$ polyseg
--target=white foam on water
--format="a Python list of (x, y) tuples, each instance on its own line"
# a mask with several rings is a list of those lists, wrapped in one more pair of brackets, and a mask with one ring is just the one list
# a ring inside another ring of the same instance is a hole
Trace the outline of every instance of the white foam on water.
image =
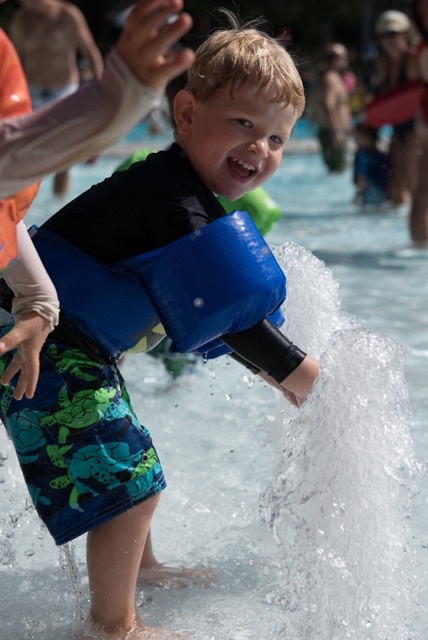
[(282, 588), (269, 595), (270, 600), (281, 604), (288, 613), (284, 636), (289, 640), (345, 640), (406, 640), (412, 637), (412, 593), (415, 588), (412, 577), (411, 531), (408, 526), (410, 499), (421, 467), (415, 458), (410, 430), (410, 409), (403, 369), (404, 350), (393, 341), (360, 328), (356, 320), (341, 314), (338, 288), (328, 269), (307, 250), (291, 244), (277, 251), (289, 284), (286, 310), (287, 318), (286, 334), (313, 354), (321, 354), (321, 374), (307, 400), (295, 416), (284, 418), (282, 434), (283, 455), (272, 481), (261, 497), (261, 514), (280, 546), (285, 579)]
[[(152, 433), (169, 481), (153, 523), (155, 548), (160, 560), (215, 566), (220, 581), (207, 589), (190, 585), (185, 589), (140, 589), (136, 598), (145, 623), (187, 630), (198, 640), (347, 640), (424, 640), (428, 637), (427, 598), (420, 595), (426, 580), (426, 501), (409, 432), (410, 416), (401, 347), (386, 337), (366, 331), (359, 320), (342, 312), (341, 291), (330, 270), (307, 250), (293, 243), (275, 249), (288, 277), (285, 332), (295, 343), (321, 359), (322, 373), (312, 394), (299, 411), (227, 358), (216, 360), (171, 383), (160, 362), (144, 355), (126, 358), (124, 372), (137, 415)], [(407, 345), (406, 362), (414, 400), (412, 424), (421, 455), (426, 458), (425, 356), (420, 355), (426, 346), (426, 255), (420, 252), (392, 254), (406, 239), (405, 220), (392, 212), (387, 216), (359, 216), (350, 203), (353, 189), (350, 175), (327, 177), (318, 156), (287, 159), (268, 191), (284, 204), (284, 215), (270, 235), (277, 242), (292, 238), (323, 254), (341, 280), (348, 308)], [(0, 428), (0, 559), (1, 605), (0, 640), (68, 640), (88, 601), (84, 535), (75, 542), (74, 550), (59, 552), (32, 509), (13, 448)], [(73, 196), (108, 175), (121, 159), (101, 157), (99, 164), (73, 166)], [(29, 223), (40, 224), (60, 206), (50, 195), (50, 183), (43, 184), (29, 215)], [(415, 485), (420, 491), (412, 502)]]

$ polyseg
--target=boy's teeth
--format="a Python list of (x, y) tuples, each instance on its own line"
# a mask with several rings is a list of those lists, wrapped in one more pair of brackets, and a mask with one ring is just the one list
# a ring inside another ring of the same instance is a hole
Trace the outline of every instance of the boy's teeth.
[(254, 167), (251, 165), (237, 158), (233, 158), (233, 160), (248, 170), (254, 170)]

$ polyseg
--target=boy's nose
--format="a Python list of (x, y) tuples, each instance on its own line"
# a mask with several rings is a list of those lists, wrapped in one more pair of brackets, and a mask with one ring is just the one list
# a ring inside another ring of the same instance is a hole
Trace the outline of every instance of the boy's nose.
[(263, 138), (259, 138), (256, 140), (251, 141), (249, 145), (250, 150), (253, 151), (262, 157), (266, 157), (268, 150), (268, 145), (267, 140), (264, 136)]

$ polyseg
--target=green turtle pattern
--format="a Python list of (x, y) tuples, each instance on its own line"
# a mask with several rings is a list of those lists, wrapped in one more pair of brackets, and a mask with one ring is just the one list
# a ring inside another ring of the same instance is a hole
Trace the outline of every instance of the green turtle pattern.
[[(58, 544), (62, 544), (162, 490), (166, 485), (161, 465), (147, 429), (140, 424), (132, 408), (129, 396), (119, 371), (114, 365), (109, 366), (94, 362), (83, 352), (49, 341), (42, 351), (39, 383), (34, 398), (17, 402), (12, 396), (13, 388), (0, 385), (0, 404), (6, 426), (12, 437), (30, 494), (39, 514)], [(10, 360), (11, 355), (0, 356), (0, 373), (4, 370)]]

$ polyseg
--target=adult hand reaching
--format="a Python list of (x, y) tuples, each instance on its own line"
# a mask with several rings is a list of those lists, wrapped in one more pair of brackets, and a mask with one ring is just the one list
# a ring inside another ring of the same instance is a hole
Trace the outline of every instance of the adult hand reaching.
[(137, 77), (142, 83), (156, 90), (164, 89), (170, 80), (177, 76), (188, 68), (194, 59), (194, 52), (190, 49), (172, 50), (171, 48), (192, 27), (192, 19), (187, 13), (180, 13), (183, 7), (183, 0), (146, 0), (138, 3), (130, 13), (117, 43), (116, 48), (119, 54)]
[(1, 384), (8, 385), (13, 377), (20, 372), (17, 384), (12, 396), (17, 400), (21, 400), (24, 396), (31, 399), (35, 392), (40, 367), (39, 360), (40, 351), (51, 329), (51, 322), (34, 311), (22, 315), (15, 325), (0, 341), (0, 356), (16, 348), (16, 353), (0, 378)]

